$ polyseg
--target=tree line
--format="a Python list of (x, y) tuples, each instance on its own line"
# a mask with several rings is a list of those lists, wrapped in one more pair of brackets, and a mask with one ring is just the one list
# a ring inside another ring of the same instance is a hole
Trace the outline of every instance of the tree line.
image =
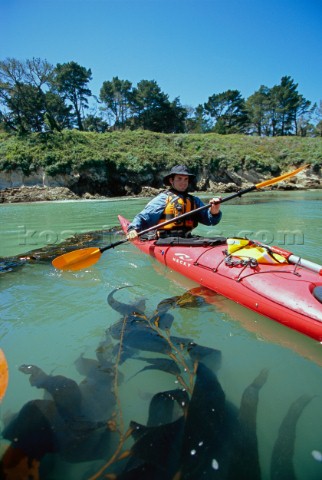
[(211, 95), (206, 102), (195, 107), (182, 105), (179, 96), (171, 101), (168, 95), (162, 91), (155, 80), (142, 80), (135, 86), (128, 80), (123, 80), (116, 77), (103, 82), (98, 96), (94, 95), (88, 86), (92, 78), (92, 71), (73, 61), (53, 66), (48, 61), (37, 58), (22, 61), (12, 58), (7, 58), (0, 62), (0, 129), (9, 133), (26, 134), (37, 132), (52, 132), (67, 129), (77, 129), (81, 131), (107, 132), (112, 130), (141, 129), (165, 133), (197, 133), (242, 134), (264, 136), (322, 136), (322, 100), (319, 105), (304, 98), (298, 91), (298, 86), (290, 76), (282, 77), (280, 83), (270, 88), (263, 85), (245, 100), (239, 90), (229, 90)]

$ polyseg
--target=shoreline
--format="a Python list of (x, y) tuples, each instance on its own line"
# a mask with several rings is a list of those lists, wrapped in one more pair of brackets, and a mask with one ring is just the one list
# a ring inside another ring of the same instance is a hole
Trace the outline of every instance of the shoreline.
[[(0, 190), (0, 204), (11, 203), (29, 203), (47, 201), (57, 201), (72, 200), (76, 201), (87, 200), (103, 200), (115, 198), (126, 198), (153, 197), (165, 189), (163, 188), (158, 189), (149, 187), (142, 187), (140, 194), (134, 195), (134, 194), (119, 196), (105, 196), (98, 194), (92, 194), (87, 192), (81, 196), (76, 194), (70, 189), (66, 187), (27, 186), (7, 188)], [(308, 190), (322, 190), (322, 185), (315, 182), (304, 181), (295, 183), (289, 182), (283, 182), (271, 188), (271, 190), (291, 191)], [(240, 191), (242, 188), (246, 188), (250, 185), (240, 186), (232, 183), (224, 184), (214, 185), (211, 189), (195, 191), (191, 193), (198, 195), (202, 195), (206, 194), (213, 195), (225, 193), (232, 193)]]

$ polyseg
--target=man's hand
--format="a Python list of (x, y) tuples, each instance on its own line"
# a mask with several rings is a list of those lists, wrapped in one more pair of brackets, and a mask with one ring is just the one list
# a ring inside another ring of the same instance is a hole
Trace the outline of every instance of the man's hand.
[(209, 203), (211, 204), (210, 211), (211, 214), (213, 215), (217, 215), (220, 211), (220, 207), (221, 197), (215, 197), (211, 199)]
[(134, 229), (130, 230), (127, 234), (127, 238), (129, 241), (133, 241), (137, 239), (138, 237), (138, 232)]

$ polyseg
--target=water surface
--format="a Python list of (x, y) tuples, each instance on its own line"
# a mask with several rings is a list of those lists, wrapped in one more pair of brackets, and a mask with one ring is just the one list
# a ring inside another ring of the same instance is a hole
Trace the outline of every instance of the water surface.
[[(75, 367), (75, 361), (82, 355), (93, 359), (107, 328), (120, 319), (121, 315), (107, 304), (107, 295), (115, 288), (128, 287), (117, 292), (116, 297), (122, 302), (135, 304), (145, 298), (147, 318), (152, 316), (159, 302), (167, 298), (183, 294), (197, 285), (160, 265), (136, 250), (133, 245), (127, 243), (104, 253), (98, 263), (83, 271), (73, 273), (56, 271), (50, 264), (29, 264), (20, 270), (1, 275), (1, 313), (0, 344), (8, 360), (10, 376), (9, 387), (0, 408), (2, 424), (8, 415), (18, 412), (27, 401), (43, 397), (43, 391), (29, 385), (28, 377), (17, 369), (22, 364), (35, 364), (50, 374), (67, 376), (79, 382), (83, 379)], [(269, 467), (272, 451), (282, 420), (293, 401), (303, 394), (311, 395), (312, 399), (301, 415), (297, 424), (294, 463), (296, 478), (306, 480), (322, 479), (322, 464), (315, 452), (322, 452), (322, 411), (321, 407), (322, 385), (322, 346), (317, 342), (268, 319), (262, 317), (220, 296), (211, 296), (211, 303), (202, 303), (197, 307), (173, 309), (174, 320), (172, 334), (191, 338), (199, 344), (218, 349), (222, 352), (222, 362), (218, 377), (227, 397), (238, 407), (243, 392), (263, 368), (268, 369), (268, 380), (260, 392), (257, 419), (257, 431), (263, 479), (270, 479)], [(204, 235), (249, 236), (270, 244), (278, 245), (315, 262), (322, 263), (320, 251), (322, 191), (302, 192), (264, 192), (249, 195), (223, 205), (223, 220), (214, 228), (200, 226), (195, 232)], [(4, 204), (0, 206), (0, 256), (12, 256), (61, 241), (73, 234), (93, 230), (108, 229), (117, 225), (117, 213), (131, 219), (146, 203), (147, 199), (114, 199), (103, 201), (51, 202), (28, 204)], [(145, 371), (120, 385), (120, 395), (125, 426), (132, 420), (145, 424), (151, 396), (156, 392), (177, 387), (175, 377), (156, 371)], [(86, 479), (98, 469), (86, 464), (70, 466), (64, 470), (65, 480)], [(121, 369), (127, 380), (143, 366), (133, 360), (122, 364)], [(62, 478), (60, 473), (50, 478)], [(106, 236), (106, 243), (114, 240)]]

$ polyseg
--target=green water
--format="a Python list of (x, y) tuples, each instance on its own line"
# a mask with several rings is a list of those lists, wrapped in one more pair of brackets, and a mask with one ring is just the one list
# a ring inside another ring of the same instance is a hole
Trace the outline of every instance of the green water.
[[(18, 271), (1, 275), (1, 312), (0, 345), (8, 359), (10, 378), (7, 393), (0, 407), (2, 424), (9, 414), (16, 413), (29, 399), (42, 398), (42, 391), (30, 386), (28, 378), (17, 369), (23, 363), (38, 365), (48, 373), (65, 375), (79, 382), (82, 378), (76, 370), (74, 362), (81, 355), (95, 359), (95, 351), (107, 328), (119, 319), (121, 315), (107, 305), (107, 295), (117, 287), (130, 286), (116, 293), (117, 298), (125, 303), (136, 302), (144, 298), (146, 302), (146, 315), (151, 317), (160, 300), (182, 294), (197, 285), (168, 270), (127, 243), (104, 253), (98, 263), (86, 270), (74, 273), (57, 271), (49, 264), (30, 264)], [(204, 304), (197, 308), (175, 309), (172, 334), (193, 338), (196, 343), (222, 350), (222, 364), (218, 376), (227, 397), (238, 406), (245, 388), (264, 367), (269, 370), (268, 380), (260, 393), (257, 420), (257, 431), (263, 479), (269, 479), (269, 462), (279, 427), (291, 403), (302, 394), (312, 395), (312, 400), (303, 412), (297, 424), (294, 464), (297, 479), (310, 480), (322, 478), (322, 464), (311, 452), (322, 452), (322, 349), (322, 345), (315, 341), (246, 309), (222, 297), (216, 296), (211, 304)], [(321, 232), (322, 191), (303, 192), (265, 192), (247, 195), (241, 199), (223, 205), (223, 220), (214, 228), (200, 226), (195, 232), (200, 234), (232, 236), (247, 235), (267, 243), (282, 246), (298, 255), (321, 264), (322, 260), (320, 252)], [(117, 225), (117, 213), (131, 219), (146, 203), (146, 199), (115, 199), (103, 201), (61, 202), (26, 204), (4, 204), (0, 206), (0, 256), (12, 256), (53, 243), (57, 243), (75, 233), (110, 228)], [(125, 425), (132, 419), (145, 424), (151, 396), (156, 392), (176, 387), (175, 378), (162, 372), (146, 371), (119, 386)], [(89, 478), (88, 467), (73, 465), (64, 470), (64, 477), (53, 474), (52, 478), (71, 480)], [(130, 360), (122, 365), (124, 376), (130, 376), (143, 366)]]

